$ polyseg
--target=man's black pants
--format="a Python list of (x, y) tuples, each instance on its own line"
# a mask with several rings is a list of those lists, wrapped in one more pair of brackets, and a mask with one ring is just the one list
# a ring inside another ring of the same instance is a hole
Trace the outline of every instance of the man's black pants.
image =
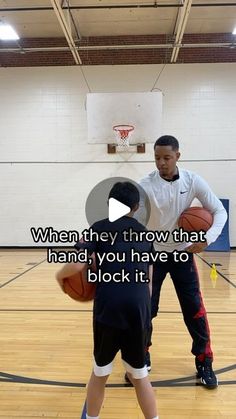
[[(206, 357), (213, 358), (213, 355), (210, 344), (210, 333), (205, 308), (203, 304), (200, 288), (198, 274), (193, 255), (189, 253), (189, 259), (185, 262), (175, 262), (173, 254), (169, 253), (167, 262), (156, 262), (153, 266), (153, 278), (152, 301), (152, 318), (156, 317), (158, 312), (161, 287), (168, 272), (172, 279), (179, 301), (183, 315), (184, 321), (193, 340), (192, 349), (192, 353), (202, 361)], [(149, 336), (149, 347), (151, 344), (152, 328), (151, 326)]]

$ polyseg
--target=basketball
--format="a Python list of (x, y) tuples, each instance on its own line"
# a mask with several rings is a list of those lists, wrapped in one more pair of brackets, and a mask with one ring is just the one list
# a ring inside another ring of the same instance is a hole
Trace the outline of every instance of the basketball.
[(63, 285), (65, 293), (73, 299), (77, 301), (84, 302), (90, 301), (94, 299), (96, 287), (95, 283), (91, 283), (87, 282), (87, 268), (86, 268), (81, 272), (79, 272), (75, 274), (74, 275), (64, 279), (64, 281)]
[(207, 231), (208, 231), (211, 226), (213, 222), (213, 217), (209, 210), (205, 208), (201, 207), (191, 207), (187, 209), (180, 215), (178, 222), (178, 226), (184, 230), (184, 231), (191, 232), (198, 232), (202, 230), (206, 232)]

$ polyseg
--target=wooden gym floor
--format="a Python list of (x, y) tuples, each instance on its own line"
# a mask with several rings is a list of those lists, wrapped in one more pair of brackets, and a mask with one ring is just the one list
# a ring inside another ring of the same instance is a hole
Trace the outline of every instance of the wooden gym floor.
[[(0, 250), (0, 293), (1, 297), (0, 318), (1, 341), (0, 352), (0, 419), (19, 418), (71, 418), (76, 419), (84, 417), (83, 411), (86, 391), (85, 387), (90, 374), (92, 363), (92, 305), (88, 303), (83, 304), (75, 302), (61, 292), (54, 278), (54, 274), (59, 266), (48, 264), (46, 260), (46, 250), (17, 250)], [(171, 280), (167, 277), (163, 287), (160, 313), (155, 322), (154, 343), (152, 349), (152, 370), (150, 377), (153, 383), (159, 407), (160, 419), (200, 419), (216, 418), (236, 419), (236, 335), (235, 331), (236, 317), (236, 252), (222, 253), (205, 252), (196, 258), (200, 276), (205, 305), (207, 309), (215, 358), (214, 365), (220, 384), (217, 390), (208, 390), (196, 384), (195, 378), (194, 357), (190, 354), (191, 341), (185, 327)], [(108, 383), (101, 419), (131, 419), (142, 418), (133, 389), (124, 383), (124, 370), (118, 356), (113, 371)], [(210, 263), (215, 263), (218, 271), (218, 277), (214, 289), (210, 276)]]

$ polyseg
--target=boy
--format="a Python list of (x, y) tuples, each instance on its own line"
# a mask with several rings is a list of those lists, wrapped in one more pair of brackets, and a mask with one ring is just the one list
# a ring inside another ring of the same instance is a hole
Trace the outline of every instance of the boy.
[[(131, 229), (136, 232), (146, 231), (144, 227), (132, 217), (139, 205), (139, 191), (131, 182), (120, 182), (113, 185), (108, 198), (113, 198), (126, 205), (131, 209), (130, 213), (113, 222), (106, 219), (97, 222), (90, 228), (98, 233), (105, 232), (118, 233), (115, 243), (99, 241), (94, 241), (76, 244), (77, 249), (87, 248), (90, 254), (95, 252), (97, 269), (101, 270), (101, 274), (108, 273), (112, 275), (123, 270), (126, 274), (123, 281), (118, 282), (114, 280), (97, 283), (93, 312), (94, 352), (94, 366), (87, 390), (87, 419), (97, 419), (103, 402), (106, 382), (112, 370), (112, 363), (116, 354), (120, 349), (123, 362), (129, 379), (134, 386), (139, 404), (146, 419), (158, 419), (155, 396), (150, 382), (148, 378), (148, 372), (145, 363), (145, 352), (147, 344), (147, 332), (150, 326), (151, 318), (151, 283), (148, 278), (152, 278), (152, 266), (146, 262), (132, 262), (131, 257), (131, 251), (132, 247), (136, 252), (152, 252), (152, 244), (144, 240), (140, 242), (128, 242), (124, 240), (123, 231)], [(108, 262), (105, 257), (99, 266), (96, 254), (105, 255), (110, 252), (120, 254), (125, 253), (125, 260), (118, 262)], [(137, 271), (145, 272), (145, 282), (137, 281)], [(57, 277), (60, 283), (65, 275), (66, 266)], [(71, 272), (72, 268), (67, 265)]]

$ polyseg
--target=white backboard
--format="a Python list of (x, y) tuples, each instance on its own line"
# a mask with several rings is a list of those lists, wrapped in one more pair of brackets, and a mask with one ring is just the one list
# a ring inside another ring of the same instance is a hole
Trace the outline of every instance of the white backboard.
[(88, 133), (88, 143), (115, 143), (115, 135), (113, 131), (113, 126), (127, 124), (135, 127), (130, 140), (130, 144), (140, 143), (138, 142), (153, 143), (162, 133), (161, 125), (162, 117), (162, 92), (148, 92), (144, 93), (91, 93), (87, 94), (87, 111)]

